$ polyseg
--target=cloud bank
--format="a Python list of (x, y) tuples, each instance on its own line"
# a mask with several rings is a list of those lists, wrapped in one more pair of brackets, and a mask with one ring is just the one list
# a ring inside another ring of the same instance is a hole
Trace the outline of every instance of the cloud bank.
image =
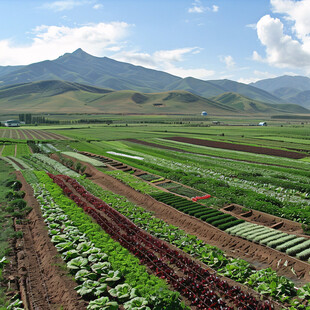
[(309, 74), (310, 70), (310, 0), (304, 0), (297, 1), (289, 0), (271, 0), (272, 10), (273, 13), (282, 14), (283, 16), (282, 20), (268, 15), (263, 16), (258, 22), (256, 26), (258, 38), (265, 48), (266, 53), (265, 57), (261, 55), (256, 51), (253, 52), (253, 60), (262, 61), (279, 68), (304, 68)]

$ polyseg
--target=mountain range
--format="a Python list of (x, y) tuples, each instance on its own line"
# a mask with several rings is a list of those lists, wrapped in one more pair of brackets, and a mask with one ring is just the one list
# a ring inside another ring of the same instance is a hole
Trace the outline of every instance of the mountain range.
[[(306, 108), (310, 108), (310, 79), (305, 77), (283, 77), (259, 81), (249, 85), (225, 79), (205, 81), (190, 77), (182, 78), (160, 71), (150, 69), (118, 61), (105, 57), (96, 57), (88, 54), (80, 49), (72, 53), (67, 53), (54, 60), (48, 60), (24, 66), (16, 66), (0, 67), (0, 103), (1, 111), (25, 109), (32, 112), (41, 110), (51, 113), (58, 101), (67, 106), (71, 102), (71, 112), (74, 104), (82, 111), (87, 104), (87, 111), (100, 111), (110, 113), (118, 111), (132, 111), (132, 113), (158, 113), (159, 109), (163, 113), (185, 113), (210, 109), (218, 114), (222, 110), (224, 114), (244, 112), (253, 113), (310, 113)], [(125, 102), (132, 105), (126, 108)], [(290, 82), (288, 78), (292, 78), (295, 82)], [(288, 103), (298, 104), (297, 106)], [(123, 98), (121, 103), (119, 98)]]

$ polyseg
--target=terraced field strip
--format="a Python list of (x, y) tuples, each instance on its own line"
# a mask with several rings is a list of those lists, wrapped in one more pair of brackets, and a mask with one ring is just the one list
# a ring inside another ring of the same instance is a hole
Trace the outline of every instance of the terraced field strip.
[(262, 154), (282, 157), (296, 159), (300, 159), (306, 157), (307, 155), (300, 153), (281, 150), (268, 148), (258, 147), (246, 145), (215, 141), (198, 139), (183, 137), (168, 137), (164, 139), (170, 140), (188, 143), (191, 144), (217, 148), (232, 150), (240, 151), (258, 154)]
[(22, 129), (23, 131), (23, 132), (27, 138), (27, 140), (36, 140), (36, 137), (33, 135), (32, 134), (30, 130), (26, 129)]
[(39, 130), (29, 129), (31, 130), (29, 130), (31, 134), (36, 138), (34, 139), (41, 140), (46, 140), (46, 138), (43, 133)]
[(24, 134), (24, 130), (23, 129), (19, 129), (18, 131), (20, 138), (20, 139), (25, 140), (27, 140), (27, 136)]
[(12, 139), (19, 139), (19, 136), (17, 134), (17, 130), (15, 129), (11, 129), (11, 133)]
[(31, 154), (30, 148), (29, 148), (28, 144), (19, 143), (15, 146), (17, 146), (17, 148), (15, 156), (21, 157), (22, 156), (26, 156)]
[(192, 188), (177, 182), (166, 179), (160, 176), (151, 174), (147, 172), (122, 163), (122, 162), (115, 160), (105, 156), (95, 154), (88, 152), (79, 152), (77, 153), (82, 154), (91, 158), (95, 158), (103, 163), (113, 170), (119, 170), (125, 172), (133, 172), (133, 175), (137, 176), (138, 178), (150, 183), (154, 186), (161, 189), (163, 191), (167, 191), (171, 192), (188, 197), (191, 197), (199, 195), (200, 196), (206, 195), (206, 193), (193, 189)]
[(14, 144), (6, 144), (5, 146), (4, 144), (4, 149), (2, 149), (2, 151), (1, 155), (4, 156), (15, 156), (15, 149), (16, 145)]
[(6, 136), (7, 130), (8, 129), (1, 129), (2, 133), (1, 131), (1, 137), (4, 138), (8, 136)]
[(48, 131), (44, 131), (45, 135), (46, 133), (47, 139), (58, 140), (66, 140), (71, 139), (65, 136), (54, 133)]

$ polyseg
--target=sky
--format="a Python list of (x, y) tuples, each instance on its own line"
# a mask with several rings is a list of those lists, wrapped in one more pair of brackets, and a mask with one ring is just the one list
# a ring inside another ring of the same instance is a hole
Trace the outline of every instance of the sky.
[(53, 60), (66, 53), (70, 53), (79, 48), (92, 55), (100, 57), (107, 57), (184, 77), (190, 76), (205, 80), (228, 79), (244, 83), (285, 75), (301, 75), (310, 77), (310, 0), (58, 0), (54, 1), (42, 0), (0, 0), (0, 66), (17, 65), (25, 65), (45, 60)]

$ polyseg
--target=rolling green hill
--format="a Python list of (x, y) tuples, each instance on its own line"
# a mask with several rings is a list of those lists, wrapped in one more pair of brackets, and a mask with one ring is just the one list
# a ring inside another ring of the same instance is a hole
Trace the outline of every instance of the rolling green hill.
[(49, 80), (37, 82), (19, 84), (0, 88), (0, 109), (3, 114), (8, 113), (55, 113), (55, 111), (62, 113), (106, 113), (123, 113), (152, 114), (200, 114), (203, 110), (207, 111), (209, 115), (225, 115), (258, 114), (291, 113), (310, 113), (310, 111), (298, 106), (292, 105), (272, 105), (254, 101), (237, 94), (230, 93), (215, 97), (211, 100), (202, 97), (189, 92), (180, 90), (155, 93), (143, 93), (131, 90), (123, 90), (117, 91), (90, 86), (77, 83), (66, 82), (57, 80)]
[(282, 113), (309, 113), (309, 110), (298, 105), (292, 104), (271, 104), (265, 103), (255, 100), (248, 98), (237, 93), (229, 92), (228, 93), (224, 93), (218, 96), (210, 98), (210, 99), (221, 103), (231, 107), (242, 112), (250, 114), (260, 113), (262, 114), (266, 113), (267, 114), (272, 114), (281, 112)]

